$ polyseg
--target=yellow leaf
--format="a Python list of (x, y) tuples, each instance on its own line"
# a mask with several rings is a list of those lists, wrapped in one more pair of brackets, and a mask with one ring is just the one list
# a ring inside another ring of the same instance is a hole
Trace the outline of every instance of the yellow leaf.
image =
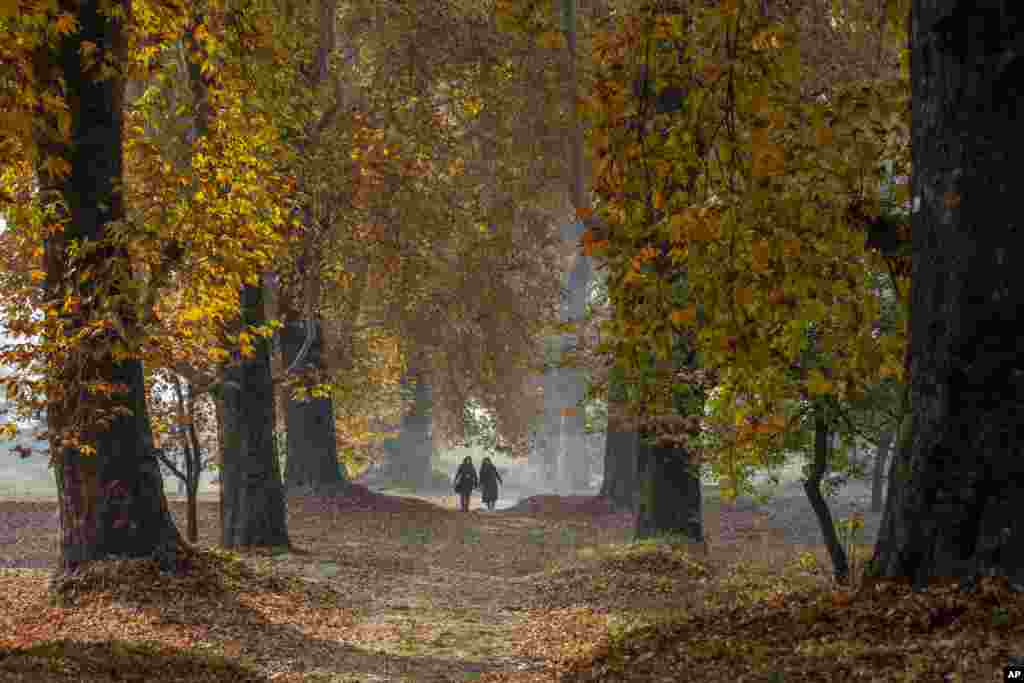
[(752, 172), (755, 177), (770, 177), (780, 175), (784, 170), (784, 154), (781, 147), (771, 142), (764, 142), (753, 149), (754, 160)]
[(771, 265), (771, 247), (767, 241), (761, 240), (754, 244), (752, 250), (752, 265), (755, 271), (759, 272), (763, 272), (769, 269)]
[(740, 287), (736, 289), (735, 298), (736, 302), (744, 306), (748, 306), (753, 304), (755, 300), (755, 294), (753, 289), (749, 287)]
[(38, 270), (33, 270), (30, 275), (31, 279), (34, 283), (38, 283), (44, 281), (46, 276), (45, 271)]
[(812, 369), (809, 374), (807, 385), (808, 392), (813, 395), (822, 395), (830, 393), (833, 388), (832, 383), (824, 376), (820, 370), (816, 369)]
[(71, 171), (71, 165), (67, 160), (60, 157), (50, 156), (46, 158), (43, 164), (49, 174), (59, 179), (67, 177)]
[(673, 215), (669, 220), (670, 228), (670, 234), (672, 241), (679, 243), (689, 241), (711, 241), (718, 237), (717, 220), (714, 214), (706, 208), (699, 209), (693, 208), (687, 208)]
[(902, 380), (903, 376), (903, 366), (901, 363), (895, 362), (888, 358), (882, 365), (878, 373), (883, 377), (892, 377), (898, 380)]
[(199, 320), (204, 317), (204, 313), (202, 309), (194, 307), (186, 310), (182, 315), (182, 320), (189, 322), (194, 322)]
[(771, 30), (762, 30), (757, 33), (752, 40), (752, 46), (755, 51), (760, 51), (770, 49), (778, 49), (781, 45), (779, 38), (775, 31)]
[(815, 142), (820, 147), (827, 147), (831, 145), (834, 137), (831, 127), (824, 123), (815, 129)]
[(671, 322), (678, 327), (684, 327), (690, 325), (696, 320), (697, 314), (697, 309), (694, 304), (682, 309), (676, 309), (671, 312), (670, 317)]
[(545, 49), (558, 50), (565, 47), (565, 40), (563, 34), (557, 31), (550, 31), (541, 34), (538, 38), (538, 44)]
[(65, 12), (58, 16), (54, 23), (56, 32), (60, 35), (67, 35), (77, 31), (77, 21), (75, 17), (69, 13)]

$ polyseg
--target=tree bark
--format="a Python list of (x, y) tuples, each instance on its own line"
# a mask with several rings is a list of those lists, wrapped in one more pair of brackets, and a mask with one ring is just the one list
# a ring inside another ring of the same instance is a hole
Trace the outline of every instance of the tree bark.
[(1024, 181), (1019, 171), (1024, 154), (1017, 89), (1022, 73), (1020, 8), (1014, 3), (972, 3), (949, 0), (914, 0), (911, 36), (913, 192), (912, 235), (912, 282), (907, 369), (908, 405), (896, 444), (883, 521), (872, 565), (876, 576), (908, 580), (918, 587), (947, 577), (970, 582), (980, 575), (1002, 575), (1024, 586), (1024, 518), (1019, 512), (1024, 490), (1022, 407), (1024, 403), (1024, 364), (1020, 351), (1019, 316), (1024, 306), (1024, 282), (1020, 276), (1024, 234), (1014, 225)]
[[(285, 483), (288, 491), (309, 488), (315, 491), (333, 491), (346, 482), (347, 478), (339, 465), (335, 430), (333, 402), (330, 397), (310, 397), (301, 402), (288, 394), (286, 401), (287, 447), (287, 461), (285, 471)], [(307, 327), (303, 321), (294, 320), (286, 323), (281, 332), (281, 347), (285, 367), (290, 367), (306, 341)], [(323, 366), (323, 340), (321, 323), (318, 319), (311, 326), (312, 338), (307, 348), (303, 362), (306, 368), (295, 368), (306, 371), (308, 379), (307, 386), (312, 386), (312, 380)]]
[(889, 459), (889, 454), (893, 439), (893, 433), (892, 429), (887, 429), (880, 436), (879, 442), (875, 452), (872, 476), (871, 511), (876, 513), (882, 511), (883, 497), (883, 486), (885, 475), (885, 469)]
[(683, 535), (689, 542), (704, 544), (700, 471), (699, 465), (692, 462), (689, 452), (685, 448), (678, 446), (645, 445), (639, 449), (638, 466), (640, 490), (636, 524), (636, 537), (640, 539), (672, 534)]
[[(178, 571), (183, 545), (168, 509), (146, 406), (142, 365), (139, 360), (115, 360), (109, 351), (98, 358), (87, 350), (71, 351), (59, 369), (60, 389), (48, 395), (47, 419), (59, 502), (61, 556), (52, 587), (84, 564), (112, 556), (153, 557), (165, 571)], [(86, 41), (96, 48), (96, 58), (123, 65), (126, 45), (121, 21), (110, 20), (97, 0), (60, 4), (77, 22), (79, 30), (61, 37), (56, 49), (41, 48), (35, 56), (34, 70), (38, 82), (55, 87), (61, 78), (71, 119), (70, 141), (41, 135), (37, 139), (41, 158), (58, 157), (70, 162), (70, 174), (62, 179), (51, 175), (45, 167), (38, 169), (41, 195), (64, 199), (68, 221), (63, 232), (47, 237), (44, 244), (47, 274), (44, 284), (48, 300), (63, 301), (68, 297), (80, 297), (81, 307), (61, 313), (65, 336), (73, 336), (93, 320), (110, 314), (96, 309), (120, 294), (116, 281), (131, 269), (126, 250), (111, 246), (93, 249), (105, 237), (108, 225), (125, 217), (120, 185), (123, 177), (123, 123), (124, 79), (118, 73), (99, 81), (81, 58)], [(82, 425), (77, 411), (97, 406), (127, 409), (130, 414), (113, 414), (107, 427)], [(124, 343), (131, 348), (140, 335), (131, 305), (114, 306), (114, 313), (124, 324)], [(82, 427), (82, 443), (96, 449), (94, 456), (62, 444), (62, 429)], [(121, 385), (124, 389), (105, 401), (87, 391), (85, 382)], [(72, 270), (71, 241), (77, 241), (82, 251)], [(108, 331), (102, 344), (112, 344), (118, 332)], [(80, 283), (79, 273), (91, 272), (92, 279)], [(52, 327), (45, 334), (57, 341)], [(124, 12), (126, 3), (113, 3)]]
[[(286, 398), (285, 418), (287, 451), (286, 486), (288, 490), (312, 490), (318, 493), (336, 492), (349, 480), (338, 463), (333, 397), (329, 396), (300, 401), (294, 399), (289, 392)], [(296, 258), (296, 270), (304, 301), (298, 306), (296, 290), (283, 290), (280, 299), (282, 317), (285, 325), (281, 332), (281, 345), (285, 368), (296, 371), (305, 368), (308, 379), (314, 376), (326, 377), (322, 322), (319, 316), (320, 290), (320, 247), (318, 229), (311, 205), (307, 203), (301, 209), (307, 233), (302, 253)], [(329, 57), (336, 44), (337, 0), (318, 0), (319, 34), (311, 70), (300, 69), (312, 92), (327, 82)], [(310, 147), (317, 147), (321, 134), (341, 111), (343, 92), (339, 75), (332, 104), (311, 127), (311, 136), (297, 146), (300, 157)], [(306, 345), (308, 330), (313, 336)], [(299, 354), (297, 368), (293, 366)]]
[[(288, 546), (286, 503), (274, 443), (275, 414), (269, 343), (265, 337), (254, 337), (255, 354), (250, 358), (241, 358), (235, 353), (238, 364), (228, 367), (222, 391), (224, 399), (224, 443), (221, 481), (222, 513), (222, 546), (229, 548), (244, 546)], [(262, 285), (245, 285), (240, 294), (241, 321), (243, 325), (263, 324), (265, 320)]]
[(617, 509), (626, 509), (636, 512), (638, 501), (638, 488), (637, 467), (639, 450), (644, 447), (637, 430), (630, 429), (625, 419), (625, 413), (627, 408), (621, 379), (613, 374), (609, 381), (608, 418), (606, 433), (604, 465), (604, 475), (600, 495), (609, 499)]
[(828, 504), (821, 492), (820, 485), (826, 473), (829, 459), (829, 451), (833, 441), (826, 416), (824, 406), (819, 404), (815, 409), (815, 435), (813, 461), (810, 474), (804, 483), (805, 492), (817, 519), (833, 566), (834, 575), (837, 583), (847, 584), (850, 572), (848, 558), (845, 550), (840, 542)]
[(429, 488), (432, 480), (432, 450), (433, 446), (432, 425), (432, 394), (429, 381), (424, 372), (412, 372), (403, 379), (403, 387), (413, 386), (414, 400), (412, 407), (402, 418), (399, 434), (396, 438), (385, 441), (383, 445), (388, 455), (388, 465), (392, 480), (419, 489)]
[[(558, 484), (560, 489), (570, 492), (584, 490), (589, 487), (590, 469), (584, 440), (585, 428), (585, 411), (582, 403), (585, 397), (586, 379), (584, 372), (576, 367), (565, 367), (560, 374), (562, 381), (561, 441)], [(592, 270), (591, 259), (579, 253), (568, 279), (567, 296), (562, 317), (565, 322), (580, 322), (585, 315)], [(561, 355), (563, 359), (572, 348), (572, 337), (565, 337), (562, 342)]]

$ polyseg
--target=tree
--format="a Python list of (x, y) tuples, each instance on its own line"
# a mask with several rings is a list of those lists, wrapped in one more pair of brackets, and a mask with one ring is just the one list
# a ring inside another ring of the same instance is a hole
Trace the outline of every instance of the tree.
[(431, 414), (433, 405), (431, 388), (427, 374), (410, 367), (402, 379), (402, 388), (413, 396), (408, 409), (402, 416), (397, 436), (384, 441), (383, 446), (387, 454), (387, 465), (391, 479), (404, 485), (422, 489), (430, 486), (432, 479), (433, 443)]
[[(45, 331), (54, 372), (48, 393), (47, 422), (58, 491), (61, 528), (61, 561), (58, 571), (72, 572), (84, 563), (118, 555), (155, 558), (165, 570), (177, 570), (183, 544), (168, 509), (147, 412), (142, 362), (131, 356), (131, 348), (138, 343), (137, 316), (121, 283), (132, 268), (127, 251), (111, 243), (111, 228), (125, 218), (122, 190), (125, 35), (126, 3), (89, 1), (61, 6), (78, 30), (62, 31), (54, 48), (44, 43), (36, 50), (34, 78), (61, 102), (46, 118), (55, 127), (35, 140), (43, 163), (37, 168), (40, 190), (53, 217), (62, 225), (45, 240), (45, 296), (55, 315)], [(99, 354), (68, 345), (67, 340), (101, 322), (95, 338)], [(88, 416), (95, 421), (80, 422), (89, 403), (103, 411)], [(109, 60), (114, 70), (101, 75), (96, 65)], [(120, 325), (101, 325), (108, 320), (118, 320)]]
[[(641, 357), (641, 369), (632, 403), (639, 410), (641, 439), (647, 446), (638, 449), (637, 464), (639, 495), (636, 522), (636, 536), (642, 538), (669, 534), (682, 536), (692, 543), (704, 544), (701, 486), (701, 471), (700, 424), (704, 416), (708, 383), (699, 369), (699, 357), (693, 348), (692, 338), (682, 334), (675, 336), (668, 358), (649, 353)], [(684, 299), (689, 295), (686, 276), (678, 276), (672, 284), (678, 298)], [(666, 376), (671, 377), (671, 387), (667, 396), (651, 395), (666, 383)]]
[(289, 321), (281, 330), (282, 357), (286, 368), (293, 368), (297, 362), (303, 361), (304, 396), (295, 396), (291, 390), (286, 392), (285, 407), (287, 442), (287, 465), (285, 471), (285, 485), (290, 490), (309, 488), (323, 493), (335, 489), (348, 479), (339, 464), (335, 428), (335, 416), (330, 392), (316, 388), (317, 374), (323, 375), (323, 328), (319, 319), (303, 321)]
[[(161, 463), (177, 478), (186, 491), (187, 501), (187, 540), (193, 544), (198, 543), (198, 523), (197, 504), (198, 490), (202, 473), (208, 470), (215, 460), (212, 456), (204, 456), (204, 448), (200, 441), (199, 416), (195, 399), (190, 382), (183, 393), (180, 378), (172, 374), (169, 382), (174, 393), (174, 415), (166, 430), (177, 438), (178, 443), (156, 449), (156, 454)], [(180, 451), (181, 457), (177, 459), (167, 454), (172, 448)], [(150, 404), (155, 402), (151, 395)]]
[(819, 399), (813, 407), (814, 425), (814, 450), (808, 473), (804, 482), (804, 489), (818, 522), (833, 565), (834, 575), (837, 583), (844, 584), (849, 581), (849, 559), (838, 537), (831, 513), (821, 491), (821, 484), (828, 467), (832, 444), (827, 402)]
[[(275, 420), (269, 342), (265, 337), (256, 337), (250, 348), (243, 347), (235, 363), (227, 368), (222, 386), (224, 413), (224, 442), (222, 454), (221, 497), (222, 545), (228, 548), (257, 545), (274, 547), (289, 545), (285, 498), (275, 446), (274, 433)], [(263, 286), (246, 284), (240, 294), (241, 326), (259, 325), (265, 322)]]
[(648, 446), (640, 437), (639, 430), (632, 424), (629, 418), (626, 392), (622, 369), (614, 369), (607, 390), (608, 412), (605, 447), (603, 478), (600, 495), (609, 499), (617, 508), (635, 510), (638, 500), (638, 487), (637, 470), (639, 461), (647, 456), (641, 452)]
[(301, 166), (300, 189), (306, 196), (299, 211), (305, 233), (289, 266), (294, 272), (290, 284), (279, 289), (279, 309), (283, 323), (281, 334), (281, 353), (286, 374), (296, 373), (301, 379), (284, 395), (288, 453), (285, 483), (290, 491), (309, 487), (321, 493), (338, 490), (347, 480), (347, 473), (339, 466), (334, 401), (327, 372), (320, 291), (323, 274), (324, 243), (329, 222), (316, 220), (314, 206), (321, 198), (316, 170), (322, 159), (313, 151), (329, 142), (324, 134), (341, 118), (343, 102), (355, 100), (352, 87), (344, 87), (342, 70), (330, 68), (330, 60), (337, 43), (337, 0), (321, 0), (312, 16), (296, 17), (296, 21), (317, 34), (312, 66), (299, 62), (295, 81), (306, 90), (305, 97), (316, 97), (330, 79), (334, 81), (329, 106), (301, 135), (295, 135), (293, 144)]
[(889, 461), (889, 454), (893, 440), (894, 434), (893, 430), (888, 429), (880, 435), (873, 461), (872, 476), (871, 499), (870, 506), (872, 513), (882, 512), (883, 494), (883, 483), (886, 475), (885, 471)]
[(1024, 297), (1019, 271), (1022, 248), (1020, 232), (1012, 228), (1020, 177), (1018, 169), (1024, 148), (1020, 142), (1017, 86), (1024, 72), (1024, 62), (1017, 54), (1024, 31), (1024, 15), (1015, 4), (915, 0), (910, 38), (911, 60), (913, 180), (912, 255), (909, 344), (905, 362), (908, 381), (908, 403), (896, 441), (885, 512), (873, 560), (873, 576), (911, 580), (917, 585), (951, 577), (963, 579), (994, 573), (1024, 585), (1024, 528), (1018, 508), (1024, 487), (1024, 459), (1020, 458), (1021, 406), (1024, 400), (1017, 319)]
[[(880, 331), (875, 324), (882, 304), (873, 277), (900, 256), (906, 232), (898, 220), (890, 234), (893, 249), (855, 209), (879, 201), (878, 176), (886, 159), (903, 174), (908, 160), (898, 55), (899, 22), (888, 23), (870, 49), (856, 38), (855, 22), (835, 17), (826, 3), (777, 4), (746, 1), (734, 3), (644, 3), (631, 8), (595, 36), (595, 51), (601, 64), (586, 106), (591, 118), (600, 221), (584, 233), (584, 247), (609, 268), (609, 287), (615, 310), (611, 326), (628, 364), (634, 367), (645, 352), (666, 356), (674, 335), (690, 331), (706, 370), (718, 373), (720, 383), (747, 402), (714, 401), (710, 407), (737, 432), (704, 453), (708, 461), (720, 460), (745, 477), (753, 469), (728, 462), (738, 454), (751, 465), (765, 464), (763, 447), (789, 426), (788, 405), (826, 394), (851, 402), (886, 375), (897, 375), (904, 334), (900, 325)], [(800, 364), (809, 327), (816, 328), (823, 362), (812, 368)], [(686, 302), (675, 298), (668, 284), (678, 272), (686, 272), (693, 290)], [(858, 22), (880, 16), (876, 7), (850, 3)], [(893, 274), (895, 290), (905, 286), (907, 273), (897, 268)]]

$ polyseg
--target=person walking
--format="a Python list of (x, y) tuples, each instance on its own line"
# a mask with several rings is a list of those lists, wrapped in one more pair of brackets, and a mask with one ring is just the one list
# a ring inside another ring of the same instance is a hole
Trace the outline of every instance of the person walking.
[(471, 497), (473, 489), (477, 488), (479, 481), (471, 457), (467, 456), (459, 467), (455, 476), (454, 483), (454, 490), (460, 495), (460, 507), (462, 511), (468, 512)]
[(479, 478), (482, 495), (482, 500), (489, 510), (493, 511), (498, 495), (498, 487), (499, 483), (503, 483), (499, 473), (489, 457), (485, 457), (482, 462), (479, 474)]

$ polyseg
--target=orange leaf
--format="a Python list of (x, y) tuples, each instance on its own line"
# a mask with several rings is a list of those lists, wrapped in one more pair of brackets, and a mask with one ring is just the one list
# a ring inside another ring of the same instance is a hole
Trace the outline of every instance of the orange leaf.
[(677, 309), (672, 311), (670, 315), (670, 319), (673, 324), (679, 327), (683, 327), (692, 323), (697, 318), (697, 311), (696, 306), (692, 305), (682, 309)]

